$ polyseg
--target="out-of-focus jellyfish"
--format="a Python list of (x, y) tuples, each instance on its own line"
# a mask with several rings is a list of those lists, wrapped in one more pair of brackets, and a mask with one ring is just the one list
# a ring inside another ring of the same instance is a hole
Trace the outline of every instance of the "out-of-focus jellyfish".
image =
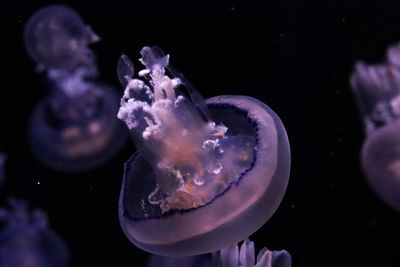
[(64, 267), (68, 265), (68, 254), (67, 249), (64, 243), (57, 234), (48, 228), (47, 219), (44, 213), (39, 210), (35, 210), (30, 213), (25, 202), (19, 201), (14, 199), (10, 201), (11, 206), (11, 210), (0, 209), (0, 221), (4, 226), (0, 232), (0, 266), (5, 267)]
[(169, 63), (169, 56), (164, 54), (158, 47), (144, 47), (141, 51), (141, 62), (146, 68), (138, 73), (144, 80), (133, 79), (133, 65), (126, 56), (122, 56), (118, 69), (120, 79), (126, 86), (118, 115), (127, 125), (138, 151), (126, 164), (119, 206), (119, 217), (122, 228), (130, 240), (139, 247), (151, 253), (170, 256), (187, 256), (215, 251), (245, 239), (258, 229), (270, 218), (277, 208), (284, 195), (288, 181), (290, 165), (290, 152), (285, 128), (277, 115), (263, 103), (253, 98), (245, 96), (220, 96), (211, 98), (204, 101), (198, 91), (178, 72)]
[(5, 154), (1, 153), (0, 154), (0, 186), (3, 182), (5, 177), (5, 163), (7, 158)]
[(246, 238), (239, 249), (238, 245), (233, 245), (213, 253), (194, 256), (182, 257), (170, 257), (154, 255), (152, 256), (148, 267), (174, 267), (178, 266), (183, 267), (291, 267), (291, 256), (286, 250), (278, 251), (271, 251), (266, 248), (260, 250), (257, 256), (255, 254), (255, 250), (254, 243), (247, 239)]
[(122, 146), (125, 141), (125, 126), (115, 118), (119, 105), (119, 95), (110, 87), (95, 81), (98, 75), (94, 55), (87, 45), (99, 40), (98, 36), (94, 34), (90, 27), (86, 26), (79, 15), (73, 10), (64, 6), (49, 6), (41, 9), (32, 16), (25, 27), (24, 38), (26, 50), (31, 57), (38, 65), (38, 69), (45, 71), (51, 88), (50, 94), (41, 101), (34, 111), (31, 118), (29, 136), (33, 152), (42, 162), (56, 169), (71, 171), (81, 171), (96, 167), (114, 155)]
[(387, 59), (386, 63), (375, 65), (368, 65), (362, 62), (356, 64), (350, 80), (354, 95), (358, 105), (365, 127), (365, 131), (367, 136), (362, 148), (361, 157), (361, 161), (363, 169), (369, 183), (375, 192), (387, 203), (395, 209), (400, 211), (400, 122), (399, 118), (400, 114), (400, 45), (391, 46), (387, 51)]

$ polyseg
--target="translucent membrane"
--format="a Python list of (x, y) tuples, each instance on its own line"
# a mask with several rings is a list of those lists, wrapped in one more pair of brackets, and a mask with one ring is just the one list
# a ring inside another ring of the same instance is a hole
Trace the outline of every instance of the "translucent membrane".
[[(128, 84), (121, 102), (121, 107), (118, 115), (120, 119), (124, 120), (139, 151), (126, 163), (124, 179), (120, 199), (120, 221), (123, 229), (132, 242), (141, 248), (157, 254), (181, 256), (199, 254), (214, 251), (244, 239), (264, 224), (275, 211), (284, 195), (289, 175), (290, 157), (289, 146), (285, 130), (278, 116), (264, 104), (256, 99), (244, 96), (220, 96), (203, 101), (195, 89), (182, 79), (181, 75), (172, 79), (167, 76), (165, 70), (169, 68), (169, 56), (146, 46), (142, 51), (142, 62), (147, 68), (138, 74), (145, 77), (144, 81), (127, 76)], [(188, 93), (188, 97), (181, 93), (184, 90)]]

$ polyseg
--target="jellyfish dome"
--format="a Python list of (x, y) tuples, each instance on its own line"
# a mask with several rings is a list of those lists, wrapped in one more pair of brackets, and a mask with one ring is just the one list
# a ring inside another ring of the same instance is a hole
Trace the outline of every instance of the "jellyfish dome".
[(362, 148), (361, 157), (362, 166), (368, 182), (379, 197), (396, 210), (400, 211), (400, 119), (400, 43), (391, 47), (387, 51), (387, 62), (379, 65), (368, 65), (362, 62), (357, 63), (350, 79), (352, 88), (365, 126), (365, 131), (367, 136)]
[(54, 169), (65, 171), (85, 171), (101, 165), (118, 151), (126, 141), (126, 127), (115, 117), (119, 107), (119, 96), (111, 87), (96, 80), (98, 75), (94, 54), (87, 45), (100, 39), (83, 22), (80, 16), (69, 7), (56, 5), (45, 7), (34, 13), (25, 27), (24, 38), (26, 50), (31, 57), (46, 74), (51, 92), (41, 100), (32, 113), (29, 129), (29, 140), (33, 152), (40, 161)]
[(86, 26), (80, 16), (72, 9), (66, 6), (58, 5), (50, 5), (42, 8), (35, 13), (29, 20), (25, 28), (24, 35), (25, 48), (30, 57), (45, 68), (57, 68), (70, 69), (84, 62), (91, 53), (87, 48), (88, 44), (97, 41), (98, 37), (91, 31), (90, 27)]
[(187, 256), (215, 251), (245, 239), (263, 225), (272, 215), (279, 205), (285, 193), (289, 177), (290, 161), (289, 145), (285, 129), (280, 119), (268, 106), (256, 99), (246, 96), (219, 96), (204, 100), (196, 89), (178, 72), (169, 64), (169, 56), (157, 47), (144, 47), (141, 51), (141, 61), (145, 68), (138, 73), (143, 80), (133, 78), (133, 66), (124, 55), (119, 64), (119, 77), (126, 80), (126, 87), (118, 115), (127, 125), (138, 151), (125, 165), (125, 170), (119, 205), (119, 217), (122, 228), (127, 236), (135, 245), (151, 253), (170, 256)]
[(25, 202), (14, 199), (10, 201), (12, 210), (0, 209), (0, 220), (5, 226), (0, 232), (0, 266), (5, 267), (64, 267), (68, 266), (68, 254), (67, 249), (64, 243), (57, 234), (48, 228), (46, 216), (42, 211), (38, 210), (29, 213)]

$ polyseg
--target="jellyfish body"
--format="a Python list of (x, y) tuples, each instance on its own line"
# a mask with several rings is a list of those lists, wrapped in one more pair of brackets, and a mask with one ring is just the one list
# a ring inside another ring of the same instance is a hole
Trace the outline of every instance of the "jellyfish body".
[(119, 104), (119, 98), (112, 88), (97, 81), (97, 69), (93, 52), (86, 46), (98, 38), (82, 20), (76, 12), (66, 6), (50, 6), (40, 10), (31, 17), (25, 29), (25, 45), (29, 55), (45, 70), (51, 89), (51, 93), (38, 104), (31, 117), (29, 138), (32, 149), (38, 159), (54, 169), (69, 171), (79, 171), (91, 169), (103, 163), (118, 151), (125, 141), (125, 127), (115, 117)]
[(5, 267), (64, 267), (68, 266), (68, 253), (65, 245), (58, 235), (47, 227), (47, 220), (44, 213), (38, 210), (29, 213), (24, 202), (13, 200), (11, 202), (12, 210), (0, 209), (0, 220), (4, 223), (5, 227), (0, 232), (0, 266)]
[(391, 46), (387, 51), (387, 63), (376, 65), (368, 65), (362, 62), (357, 63), (354, 71), (351, 77), (351, 84), (365, 127), (365, 131), (367, 136), (362, 148), (361, 157), (362, 166), (368, 182), (377, 195), (393, 208), (400, 211), (400, 122), (399, 118), (400, 114), (400, 45)]
[(25, 28), (24, 35), (25, 47), (27, 52), (38, 64), (42, 64), (46, 68), (53, 68), (70, 69), (86, 61), (90, 52), (87, 47), (89, 43), (95, 42), (98, 38), (91, 30), (88, 26), (86, 26), (80, 16), (72, 9), (66, 6), (55, 5), (45, 7), (37, 11), (30, 19)]
[[(176, 71), (169, 65), (169, 56), (162, 53), (161, 49), (145, 47), (141, 50), (142, 57), (141, 61), (147, 68), (138, 74), (149, 80), (148, 83), (123, 75), (128, 81), (118, 116), (127, 124), (138, 151), (126, 164), (123, 183), (120, 196), (119, 215), (121, 225), (125, 233), (132, 242), (142, 249), (156, 254), (172, 256), (185, 256), (212, 252), (243, 240), (259, 228), (270, 218), (277, 208), (284, 195), (289, 177), (290, 159), (289, 145), (285, 129), (278, 116), (263, 103), (253, 98), (244, 96), (218, 96), (203, 101), (200, 94)], [(164, 73), (168, 70), (175, 78), (171, 79)], [(188, 93), (188, 98), (182, 94), (183, 89)]]

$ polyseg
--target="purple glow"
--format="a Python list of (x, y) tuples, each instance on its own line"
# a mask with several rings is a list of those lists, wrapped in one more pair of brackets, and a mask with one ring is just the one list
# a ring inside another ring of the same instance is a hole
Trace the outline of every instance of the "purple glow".
[[(218, 96), (204, 101), (196, 89), (178, 72), (169, 63), (169, 56), (156, 47), (144, 47), (141, 52), (142, 56), (141, 61), (146, 68), (138, 73), (145, 80), (133, 79), (133, 68), (130, 63), (122, 68), (124, 62), (128, 62), (125, 55), (119, 65), (119, 77), (124, 77), (127, 84), (118, 115), (127, 124), (134, 142), (139, 151), (126, 163), (124, 179), (120, 197), (119, 214), (121, 226), (128, 238), (137, 246), (152, 253), (170, 256), (187, 256), (215, 251), (245, 239), (263, 225), (273, 215), (284, 195), (289, 177), (290, 161), (289, 145), (285, 129), (278, 116), (262, 102), (248, 96)], [(187, 92), (189, 97), (185, 97), (182, 91)]]

